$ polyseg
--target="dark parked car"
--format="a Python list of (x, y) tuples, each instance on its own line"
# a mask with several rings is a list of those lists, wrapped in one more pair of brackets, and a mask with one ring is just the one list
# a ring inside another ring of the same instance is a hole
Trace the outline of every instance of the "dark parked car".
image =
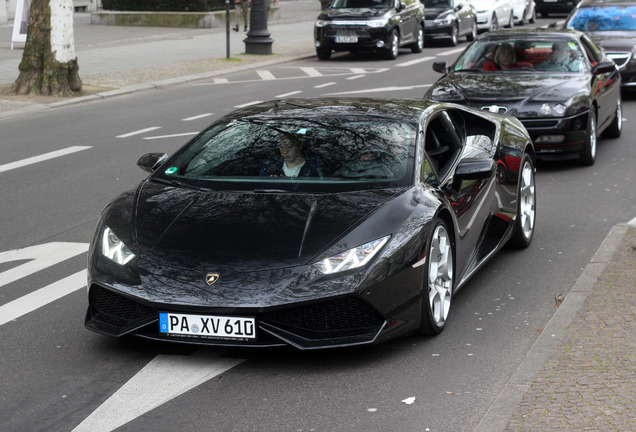
[(555, 29), (513, 29), (487, 32), (471, 44), (450, 67), (444, 62), (434, 62), (433, 69), (444, 74), (426, 93), (425, 98), (464, 104), (480, 109), (512, 115), (518, 118), (529, 132), (534, 142), (538, 159), (578, 158), (583, 165), (593, 165), (596, 156), (597, 136), (618, 137), (622, 130), (622, 105), (620, 87), (621, 80), (618, 68), (585, 33), (573, 30)]
[(536, 12), (539, 13), (542, 17), (547, 18), (551, 14), (568, 14), (576, 5), (579, 0), (535, 0), (536, 8)]
[(615, 61), (621, 71), (623, 89), (636, 89), (636, 0), (582, 0), (566, 20), (565, 27), (585, 31), (600, 46), (604, 49), (608, 57)]
[(314, 36), (316, 52), (319, 59), (326, 60), (330, 58), (333, 51), (348, 51), (353, 53), (363, 51), (375, 51), (384, 53), (387, 58), (392, 59), (397, 58), (400, 47), (407, 46), (415, 53), (421, 52), (424, 45), (424, 6), (417, 0), (334, 0), (329, 7), (321, 12), (314, 26)]
[(477, 35), (477, 16), (474, 7), (466, 0), (423, 0), (425, 7), (425, 39), (433, 40), (438, 39), (447, 40), (451, 46), (456, 46), (459, 38), (465, 36), (468, 41), (474, 40)]
[[(269, 102), (236, 111), (218, 120), (170, 157), (159, 153), (143, 156), (137, 164), (152, 173), (137, 188), (116, 198), (104, 209), (89, 251), (87, 328), (111, 336), (134, 335), (155, 340), (210, 345), (263, 346), (289, 345), (306, 349), (377, 343), (412, 332), (435, 335), (445, 328), (454, 293), (506, 243), (523, 248), (531, 243), (535, 227), (535, 168), (533, 144), (518, 120), (460, 106), (421, 100), (323, 99), (289, 99)], [(499, 177), (498, 165), (506, 162), (506, 178)]]

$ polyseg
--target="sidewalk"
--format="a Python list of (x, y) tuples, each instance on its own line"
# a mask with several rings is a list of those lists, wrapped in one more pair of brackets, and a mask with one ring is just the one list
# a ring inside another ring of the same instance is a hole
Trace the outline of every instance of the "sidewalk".
[[(611, 431), (626, 432), (636, 430), (636, 276), (636, 218), (628, 224), (614, 227), (577, 282), (567, 295), (510, 380), (476, 428), (474, 432), (555, 431)], [(84, 85), (92, 94), (71, 99), (30, 97), (18, 99), (0, 95), (0, 120), (35, 110), (48, 109), (93, 98), (101, 98), (209, 77), (242, 69), (259, 67), (315, 55), (313, 44), (313, 23), (319, 12), (319, 0), (280, 0), (281, 13), (278, 21), (267, 23), (274, 43), (272, 56), (243, 55), (245, 33), (230, 32), (230, 60), (226, 59), (226, 30), (90, 26), (89, 14), (74, 14), (75, 48)], [(12, 83), (17, 77), (22, 48), (10, 50), (12, 26), (0, 26), (0, 86)]]

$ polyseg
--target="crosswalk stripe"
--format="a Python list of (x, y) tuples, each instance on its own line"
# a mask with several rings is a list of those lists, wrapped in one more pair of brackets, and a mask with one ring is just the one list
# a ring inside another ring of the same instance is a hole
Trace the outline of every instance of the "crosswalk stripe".
[(257, 70), (256, 72), (262, 80), (274, 80), (276, 79), (274, 75), (269, 71), (265, 70)]

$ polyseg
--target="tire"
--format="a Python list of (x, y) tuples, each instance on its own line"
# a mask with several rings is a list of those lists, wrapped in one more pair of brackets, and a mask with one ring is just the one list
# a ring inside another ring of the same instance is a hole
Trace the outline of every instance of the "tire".
[(421, 24), (418, 28), (417, 39), (415, 43), (411, 44), (410, 48), (413, 53), (420, 53), (423, 51), (424, 45), (424, 30)]
[(512, 247), (520, 249), (528, 247), (532, 241), (535, 229), (536, 213), (536, 197), (535, 174), (535, 168), (531, 158), (528, 154), (524, 154), (520, 165), (521, 167), (519, 174), (517, 198), (517, 213), (515, 221), (513, 234), (508, 244)]
[(589, 114), (587, 132), (587, 136), (584, 145), (584, 147), (581, 151), (579, 160), (580, 164), (586, 166), (590, 166), (594, 164), (596, 156), (597, 144), (597, 136), (596, 115), (596, 111), (593, 105), (590, 109)]
[(477, 25), (476, 21), (474, 21), (471, 28), (471, 32), (466, 36), (466, 38), (468, 42), (472, 42), (477, 36), (478, 32)]
[(331, 56), (331, 50), (329, 49), (316, 49), (317, 57), (321, 60), (329, 60)]
[(523, 13), (522, 11), (521, 19), (519, 23), (520, 26), (524, 26), (526, 23), (527, 9), (524, 9)]
[(505, 27), (508, 28), (513, 28), (514, 26), (514, 14), (512, 10), (511, 11), (508, 23)]
[(449, 45), (453, 47), (457, 45), (458, 43), (458, 31), (459, 33), (458, 27), (456, 23), (453, 23), (449, 34)]
[(493, 14), (492, 19), (491, 17), (491, 22), (489, 30), (497, 30), (499, 27), (498, 20), (496, 14)]
[(622, 100), (620, 96), (617, 102), (617, 106), (614, 120), (612, 122), (605, 130), (602, 135), (603, 137), (612, 138), (619, 138), (622, 133)]
[(532, 13), (531, 17), (529, 19), (529, 23), (534, 24), (536, 21), (536, 10), (533, 10)]
[(420, 327), (418, 331), (419, 334), (432, 336), (441, 333), (445, 327), (450, 309), (454, 286), (454, 254), (451, 236), (445, 223), (441, 219), (437, 218), (431, 222), (431, 230), (426, 246), (426, 269), (422, 286), (422, 309)]
[(397, 31), (393, 30), (390, 37), (389, 38), (389, 44), (387, 52), (387, 58), (391, 60), (395, 60), (397, 58), (399, 51), (399, 36)]

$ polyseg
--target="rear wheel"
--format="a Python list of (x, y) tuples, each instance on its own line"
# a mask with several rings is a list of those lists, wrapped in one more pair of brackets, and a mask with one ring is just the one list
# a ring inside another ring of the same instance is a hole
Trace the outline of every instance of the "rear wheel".
[(512, 247), (521, 248), (525, 248), (529, 246), (532, 240), (534, 232), (536, 213), (536, 198), (535, 175), (535, 169), (529, 154), (524, 154), (521, 163), (521, 169), (519, 174), (518, 191), (517, 215), (516, 216), (513, 235), (509, 243)]
[(617, 106), (614, 119), (608, 128), (603, 132), (602, 136), (609, 138), (619, 138), (622, 133), (622, 101), (620, 97), (617, 102)]
[(470, 42), (474, 40), (477, 36), (478, 32), (476, 21), (474, 21), (471, 28), (471, 32), (466, 36), (467, 41)]
[(496, 14), (493, 14), (492, 18), (491, 19), (490, 30), (497, 30), (499, 27), (498, 20)]
[(597, 147), (597, 138), (596, 115), (596, 111), (594, 107), (591, 107), (589, 113), (587, 135), (584, 145), (584, 147), (581, 152), (579, 162), (583, 165), (589, 166), (594, 164), (596, 155)]
[(422, 310), (420, 327), (418, 333), (425, 335), (436, 335), (442, 332), (446, 324), (450, 308), (454, 285), (454, 254), (452, 240), (446, 225), (441, 219), (435, 219), (431, 225), (431, 233), (427, 242), (426, 251), (427, 269), (423, 283), (422, 296)]
[(397, 31), (393, 30), (389, 39), (389, 44), (387, 54), (387, 58), (393, 60), (397, 58), (398, 57), (399, 49), (399, 36)]

